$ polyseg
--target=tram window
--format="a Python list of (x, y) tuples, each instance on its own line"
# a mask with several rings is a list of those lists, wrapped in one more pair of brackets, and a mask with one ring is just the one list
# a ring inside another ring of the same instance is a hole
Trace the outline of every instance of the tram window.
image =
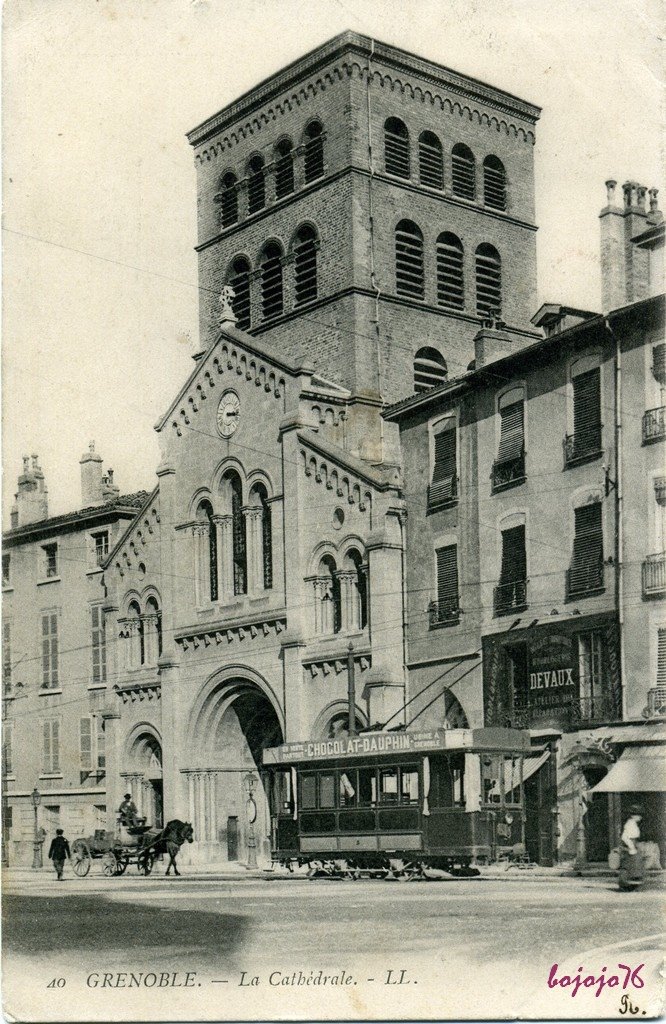
[(401, 770), (401, 803), (417, 803), (419, 799), (419, 788), (418, 769), (405, 768)]
[(520, 756), (514, 755), (505, 755), (504, 760), (504, 799), (507, 804), (519, 804), (521, 801), (521, 780), (522, 782), (521, 760)]
[(501, 792), (500, 771), (501, 770), (499, 757), (495, 755), (484, 755), (482, 758), (482, 774), (483, 796), (482, 803), (489, 804), (501, 803), (502, 796)]
[(274, 812), (283, 815), (292, 813), (291, 780), (291, 771), (280, 771), (275, 773), (273, 795), (274, 793)]
[(311, 809), (316, 807), (316, 776), (313, 774), (301, 776), (301, 799), (300, 804), (302, 809)]
[(385, 803), (396, 803), (398, 800), (398, 775), (396, 767), (380, 770), (380, 802)]
[(377, 801), (377, 783), (375, 770), (371, 768), (362, 768), (358, 770), (358, 803), (362, 806), (374, 806)]
[(351, 769), (345, 772), (341, 772), (339, 778), (339, 785), (340, 807), (355, 807), (357, 804), (357, 797), (358, 793), (356, 771)]
[(322, 808), (330, 808), (335, 806), (335, 774), (320, 774), (320, 799), (319, 806)]
[(464, 755), (459, 755), (452, 755), (449, 761), (449, 767), (451, 782), (451, 801), (453, 806), (465, 806), (464, 787)]

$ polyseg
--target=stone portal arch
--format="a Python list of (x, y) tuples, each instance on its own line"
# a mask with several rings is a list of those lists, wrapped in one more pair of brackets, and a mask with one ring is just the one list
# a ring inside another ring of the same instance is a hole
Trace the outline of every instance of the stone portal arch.
[[(247, 859), (249, 839), (255, 838), (257, 855), (264, 858), (270, 857), (270, 818), (264, 786), (263, 750), (283, 743), (284, 731), (282, 711), (269, 685), (256, 673), (242, 666), (230, 666), (207, 681), (196, 699), (190, 718), (187, 747), (189, 762), (181, 769), (187, 791), (188, 820), (193, 824), (195, 841), (192, 851), (194, 858), (210, 862)], [(251, 790), (257, 810), (256, 821), (251, 824), (248, 805)]]
[(125, 785), (125, 792), (129, 792), (136, 805), (139, 816), (145, 818), (147, 823), (156, 827), (164, 826), (163, 805), (164, 801), (163, 786), (162, 745), (160, 733), (153, 727), (145, 722), (134, 728), (127, 739), (124, 762), (126, 769), (120, 773)]

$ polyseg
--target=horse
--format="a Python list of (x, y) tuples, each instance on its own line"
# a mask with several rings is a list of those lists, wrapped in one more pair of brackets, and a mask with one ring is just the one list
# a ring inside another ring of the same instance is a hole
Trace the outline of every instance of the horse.
[(176, 858), (181, 846), (186, 842), (193, 843), (193, 828), (191, 824), (177, 819), (173, 819), (167, 823), (164, 828), (153, 836), (149, 835), (145, 837), (146, 845), (150, 847), (149, 855), (154, 857), (160, 854), (169, 853), (169, 862), (165, 874), (169, 876), (172, 865), (176, 876), (180, 875), (177, 869)]

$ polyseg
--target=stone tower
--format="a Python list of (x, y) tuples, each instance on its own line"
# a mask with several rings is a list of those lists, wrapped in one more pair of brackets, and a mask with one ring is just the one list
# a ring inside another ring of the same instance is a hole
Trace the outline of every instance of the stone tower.
[(534, 311), (536, 286), (533, 151), (539, 108), (500, 90), (354, 32), (345, 32), (275, 74), (190, 132), (198, 176), (198, 241), (202, 347), (209, 347), (217, 333), (217, 297), (225, 284), (233, 286), (239, 327), (262, 339), (284, 357), (306, 359), (322, 375), (369, 399), (397, 400), (436, 381), (463, 372), (474, 355), (474, 337), (486, 316), (501, 316), (506, 347), (518, 347), (534, 336), (530, 318)]

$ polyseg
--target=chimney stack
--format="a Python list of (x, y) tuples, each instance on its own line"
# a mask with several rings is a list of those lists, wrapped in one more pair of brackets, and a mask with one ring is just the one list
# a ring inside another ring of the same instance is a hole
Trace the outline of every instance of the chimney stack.
[(48, 518), (48, 493), (45, 483), (44, 474), (40, 466), (37, 454), (32, 454), (32, 460), (27, 456), (23, 456), (23, 471), (18, 480), (18, 490), (16, 494), (16, 503), (11, 513), (11, 527), (24, 526)]
[(656, 199), (657, 189), (650, 189), (650, 213), (646, 211), (647, 188), (633, 181), (626, 181), (622, 187), (623, 206), (615, 205), (616, 180), (606, 180), (607, 203), (600, 213), (601, 245), (602, 310), (606, 312), (646, 297), (648, 293), (648, 255), (645, 249), (634, 244), (634, 239), (642, 233), (659, 213)]
[(102, 477), (102, 493), (103, 501), (106, 502), (111, 501), (119, 496), (119, 487), (114, 482), (114, 471), (110, 468), (105, 476)]
[(474, 337), (475, 356), (474, 365), (476, 370), (494, 361), (507, 355), (511, 350), (511, 336), (505, 331), (506, 325), (497, 315), (489, 314), (482, 322), (481, 328)]
[(89, 450), (80, 458), (81, 474), (81, 493), (82, 507), (84, 508), (104, 503), (103, 492), (103, 476), (102, 457), (95, 452), (95, 441), (90, 441)]

